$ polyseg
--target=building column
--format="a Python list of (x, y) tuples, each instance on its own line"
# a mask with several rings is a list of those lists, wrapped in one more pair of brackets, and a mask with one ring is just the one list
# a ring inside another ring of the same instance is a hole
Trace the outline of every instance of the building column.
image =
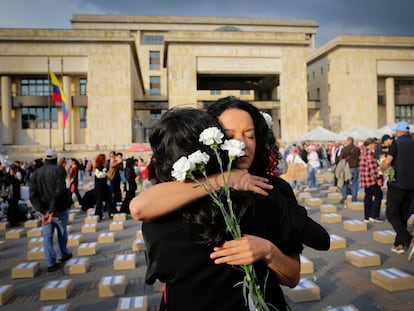
[(11, 78), (7, 76), (1, 76), (1, 116), (0, 129), (1, 127), (0, 143), (3, 145), (8, 145), (12, 144), (12, 131), (11, 108), (12, 105), (11, 100)]
[[(69, 76), (63, 76), (62, 88), (66, 98), (66, 107), (68, 115), (67, 123), (66, 124), (66, 128), (63, 130), (64, 134), (64, 143), (67, 144), (71, 144), (73, 135), (72, 131), (74, 123), (74, 115), (72, 111), (72, 96), (70, 89), (71, 81), (71, 77)], [(62, 114), (62, 123), (63, 121), (63, 112)]]
[(395, 94), (394, 79), (393, 77), (389, 77), (385, 79), (385, 91), (386, 111), (386, 124), (394, 123), (395, 121)]

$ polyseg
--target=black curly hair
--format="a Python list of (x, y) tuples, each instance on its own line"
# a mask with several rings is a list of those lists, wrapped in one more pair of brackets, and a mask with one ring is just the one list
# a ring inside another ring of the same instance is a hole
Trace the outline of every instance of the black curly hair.
[(204, 129), (211, 127), (221, 128), (217, 120), (206, 112), (195, 108), (187, 107), (177, 107), (171, 109), (164, 113), (159, 121), (155, 124), (150, 133), (149, 140), (153, 153), (155, 175), (157, 182), (173, 181), (174, 179), (171, 174), (172, 168), (174, 163), (183, 156), (187, 156), (198, 150), (205, 152), (210, 155), (210, 160), (207, 165), (206, 170), (209, 174), (219, 172), (220, 170), (214, 154), (211, 148), (199, 141), (199, 136)]
[[(153, 153), (153, 161), (152, 161), (155, 177), (157, 182), (165, 182), (174, 180), (171, 174), (173, 165), (180, 157), (189, 155), (198, 150), (208, 153), (211, 158), (206, 166), (206, 174), (212, 174), (220, 172), (220, 168), (215, 155), (211, 148), (199, 142), (199, 136), (202, 131), (209, 127), (216, 127), (222, 129), (216, 118), (204, 111), (194, 108), (181, 107), (168, 110), (155, 125), (151, 131), (149, 139)], [(207, 196), (186, 207), (183, 211), (184, 220), (188, 223), (194, 224), (195, 233), (199, 235), (202, 243), (212, 246), (220, 245), (228, 238), (224, 221), (220, 211), (218, 207), (214, 205), (210, 197)], [(232, 196), (233, 206), (237, 217), (240, 220), (246, 209), (249, 204), (254, 204), (247, 198), (239, 198), (248, 196), (246, 192), (237, 192), (233, 191)], [(224, 166), (227, 167), (227, 156), (224, 152), (220, 151)], [(222, 203), (226, 204), (224, 198)]]
[(276, 143), (273, 133), (269, 128), (263, 116), (260, 112), (257, 107), (250, 103), (239, 99), (233, 96), (229, 96), (217, 100), (206, 107), (208, 113), (218, 119), (223, 112), (229, 109), (237, 109), (246, 111), (252, 118), (254, 125), (256, 141), (256, 147), (254, 160), (249, 170), (250, 173), (255, 175), (264, 176), (270, 171), (271, 171), (275, 168), (270, 167), (271, 164), (269, 158), (274, 150)]

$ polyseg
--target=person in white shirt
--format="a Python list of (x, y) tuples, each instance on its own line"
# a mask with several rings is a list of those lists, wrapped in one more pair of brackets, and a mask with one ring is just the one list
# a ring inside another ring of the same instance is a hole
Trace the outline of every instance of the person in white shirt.
[(308, 173), (309, 171), (308, 180), (308, 187), (312, 189), (312, 188), (316, 188), (316, 173), (317, 171), (320, 167), (320, 160), (317, 152), (316, 151), (316, 146), (312, 144), (310, 145), (309, 145), (307, 149), (308, 153), (307, 160), (308, 158)]

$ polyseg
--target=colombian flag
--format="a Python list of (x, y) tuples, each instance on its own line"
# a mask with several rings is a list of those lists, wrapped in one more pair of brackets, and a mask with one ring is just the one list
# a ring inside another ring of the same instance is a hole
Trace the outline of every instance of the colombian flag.
[(51, 71), (50, 70), (50, 74), (52, 86), (52, 100), (54, 101), (62, 104), (63, 120), (63, 128), (66, 128), (66, 124), (68, 117), (68, 115), (66, 107), (66, 98), (64, 94), (63, 89), (60, 83), (55, 74)]

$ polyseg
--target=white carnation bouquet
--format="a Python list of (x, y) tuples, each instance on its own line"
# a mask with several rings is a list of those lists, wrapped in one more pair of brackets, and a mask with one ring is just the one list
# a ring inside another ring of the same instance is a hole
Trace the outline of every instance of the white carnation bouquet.
[[(238, 239), (242, 237), (241, 229), (233, 209), (230, 193), (230, 180), (232, 163), (236, 158), (244, 155), (244, 143), (235, 139), (223, 140), (224, 134), (216, 127), (211, 127), (206, 129), (200, 134), (199, 141), (208, 146), (213, 150), (219, 164), (223, 181), (223, 186), (218, 189), (211, 184), (206, 173), (205, 167), (211, 157), (206, 153), (198, 150), (188, 156), (183, 156), (173, 164), (172, 175), (176, 180), (181, 181), (188, 179), (195, 181), (201, 187), (205, 190), (212, 199), (214, 203), (220, 210), (226, 225), (226, 231), (231, 235), (233, 239)], [(270, 311), (269, 307), (265, 301), (262, 289), (259, 287), (255, 270), (253, 264), (239, 266), (245, 273), (243, 285), (243, 293), (246, 303), (253, 304), (254, 310), (261, 311)], [(226, 170), (223, 167), (223, 162), (219, 153), (219, 147), (223, 150), (227, 151), (229, 159)], [(198, 171), (205, 177), (205, 182), (200, 182), (192, 173)], [(221, 199), (224, 192), (226, 203), (225, 205)]]

